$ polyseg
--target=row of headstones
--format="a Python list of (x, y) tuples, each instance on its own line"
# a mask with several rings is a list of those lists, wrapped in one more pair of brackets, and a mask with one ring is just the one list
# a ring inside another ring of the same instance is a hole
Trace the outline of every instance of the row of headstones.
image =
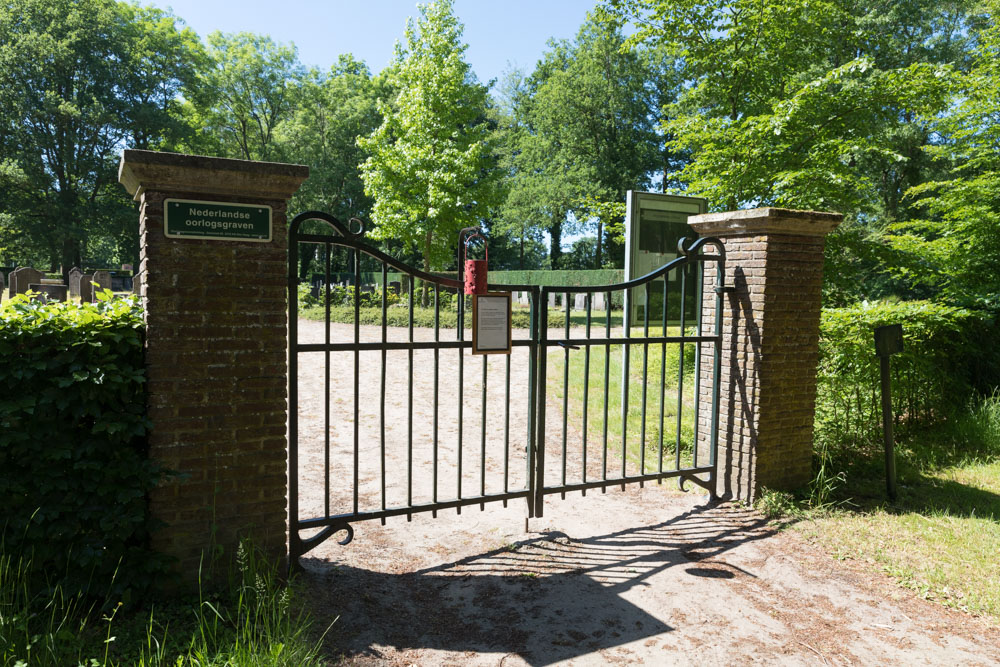
[[(396, 281), (391, 281), (389, 284), (389, 293), (396, 295), (407, 293), (402, 285), (406, 284)], [(311, 294), (313, 298), (319, 298), (323, 283), (321, 278), (319, 282), (313, 281), (311, 285)], [(368, 293), (379, 292), (382, 287), (378, 284), (373, 285), (362, 285), (360, 289), (360, 294)], [(333, 283), (332, 286), (347, 288), (352, 284), (346, 281)]]
[[(102, 269), (91, 274), (85, 274), (78, 268), (74, 267), (69, 273), (69, 285), (45, 279), (43, 272), (30, 267), (19, 267), (9, 274), (9, 297), (30, 291), (35, 292), (39, 298), (49, 301), (67, 301), (67, 299), (79, 299), (84, 303), (95, 301), (96, 291), (95, 286), (111, 288), (112, 284), (111, 273)], [(5, 288), (3, 274), (0, 272), (0, 292)]]
[[(602, 311), (606, 309), (606, 296), (604, 292), (584, 293), (564, 293), (550, 292), (548, 302), (549, 308), (565, 308), (567, 297), (572, 297), (570, 304), (571, 310), (583, 311), (587, 309), (587, 303), (589, 298), (592, 311)], [(526, 291), (516, 291), (514, 295), (515, 302), (524, 305), (530, 305), (530, 293)]]

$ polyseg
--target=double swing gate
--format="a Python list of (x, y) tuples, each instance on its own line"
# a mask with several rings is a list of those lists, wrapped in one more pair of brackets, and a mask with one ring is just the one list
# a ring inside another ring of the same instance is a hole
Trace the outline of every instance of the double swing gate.
[[(289, 563), (339, 532), (341, 545), (353, 540), (353, 522), (448, 511), (525, 499), (529, 518), (542, 516), (546, 496), (651, 482), (673, 477), (715, 492), (721, 335), (721, 318), (702, 321), (703, 304), (714, 302), (714, 313), (722, 312), (725, 251), (717, 239), (681, 240), (677, 259), (634, 281), (603, 286), (488, 285), (491, 292), (515, 292), (510, 354), (472, 357), (471, 322), (460, 281), (417, 270), (364, 243), (361, 223), (356, 232), (325, 212), (306, 212), (291, 221), (289, 241)], [(303, 255), (323, 265), (322, 280), (300, 296), (299, 263)], [(374, 271), (375, 286), (362, 285), (362, 255)], [(707, 265), (714, 290), (703, 290)], [(311, 310), (307, 319), (295, 317), (301, 307)]]

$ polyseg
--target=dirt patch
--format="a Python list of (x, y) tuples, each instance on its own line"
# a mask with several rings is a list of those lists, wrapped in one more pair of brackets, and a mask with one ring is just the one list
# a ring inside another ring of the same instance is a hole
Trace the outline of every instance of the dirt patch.
[[(995, 624), (925, 602), (880, 576), (830, 558), (793, 532), (780, 530), (753, 511), (731, 505), (707, 505), (705, 496), (678, 495), (666, 485), (547, 497), (545, 516), (526, 523), (525, 502), (445, 511), (435, 518), (425, 514), (357, 524), (354, 542), (344, 547), (330, 540), (301, 558), (310, 605), (323, 624), (338, 616), (326, 643), (331, 658), (358, 665), (730, 664), (739, 661), (792, 664), (1000, 664), (1000, 634)], [(312, 401), (325, 390), (323, 364), (301, 365), (300, 394), (305, 398), (299, 413), (311, 440), (322, 439), (322, 407)], [(408, 422), (408, 401), (388, 401), (388, 420), (397, 426)], [(316, 510), (323, 503), (322, 475), (311, 474), (312, 486), (302, 491)], [(379, 396), (380, 367), (368, 365), (363, 395)], [(309, 471), (323, 466), (322, 447), (313, 447), (304, 458)], [(442, 373), (453, 373), (458, 353), (442, 355)], [(322, 324), (300, 322), (305, 337), (322, 334)], [(408, 461), (388, 449), (387, 468), (406, 466)], [(487, 472), (496, 472), (503, 459), (494, 452), (488, 458)], [(351, 500), (333, 488), (332, 505)], [(475, 438), (477, 414), (472, 411), (470, 437)], [(368, 501), (378, 502), (379, 492), (366, 491)]]

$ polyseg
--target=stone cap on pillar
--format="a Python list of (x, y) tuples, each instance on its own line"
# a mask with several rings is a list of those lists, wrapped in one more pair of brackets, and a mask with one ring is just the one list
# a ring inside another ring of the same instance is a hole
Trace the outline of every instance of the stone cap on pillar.
[(780, 208), (766, 207), (754, 209), (695, 215), (688, 218), (687, 223), (701, 236), (710, 236), (721, 237), (739, 235), (757, 235), (780, 234), (802, 236), (823, 236), (834, 230), (844, 218), (841, 213), (806, 211)]
[(309, 166), (253, 161), (154, 151), (129, 149), (122, 152), (119, 170), (119, 181), (137, 202), (146, 190), (213, 195), (228, 195), (267, 200), (289, 200), (309, 174)]

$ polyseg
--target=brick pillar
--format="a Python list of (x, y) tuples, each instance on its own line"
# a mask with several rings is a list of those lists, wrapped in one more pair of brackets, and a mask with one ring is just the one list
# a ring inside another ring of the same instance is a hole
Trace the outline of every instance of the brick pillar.
[[(806, 484), (811, 477), (811, 463), (823, 261), (825, 236), (841, 222), (841, 214), (770, 208), (691, 216), (688, 222), (700, 236), (718, 237), (726, 247), (726, 285), (735, 287), (735, 291), (724, 295), (718, 456), (720, 497), (753, 501), (763, 487), (789, 490)], [(705, 332), (714, 331), (715, 303), (715, 264), (706, 262), (704, 302)], [(701, 368), (703, 405), (711, 405), (712, 357), (705, 353)], [(708, 445), (710, 417), (702, 415), (699, 427), (700, 448)]]
[[(221, 547), (223, 557), (231, 557), (240, 538), (247, 535), (273, 559), (283, 558), (286, 544), (287, 302), (286, 202), (308, 175), (308, 167), (126, 149), (122, 155), (118, 179), (140, 204), (140, 294), (145, 309), (146, 335), (147, 410), (153, 426), (149, 437), (150, 457), (177, 474), (160, 485), (150, 496), (151, 513), (167, 525), (153, 534), (153, 549), (177, 559), (177, 570), (188, 583), (197, 575), (200, 556)], [(167, 237), (164, 228), (164, 200), (169, 198), (202, 202), (237, 203), (271, 207), (271, 241)]]

